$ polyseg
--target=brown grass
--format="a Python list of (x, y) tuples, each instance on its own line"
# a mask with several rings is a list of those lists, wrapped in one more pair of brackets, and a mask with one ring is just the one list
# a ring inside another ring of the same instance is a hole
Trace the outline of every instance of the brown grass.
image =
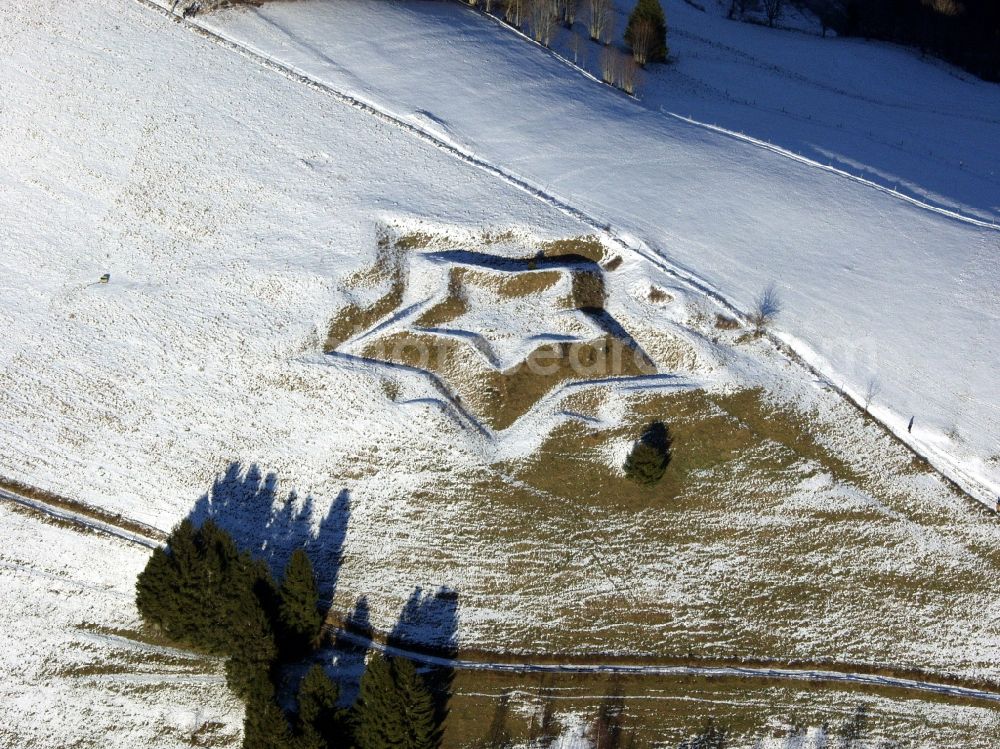
[[(870, 737), (889, 736), (904, 746), (961, 746), (967, 749), (988, 749), (993, 739), (958, 711), (935, 710), (933, 706), (948, 707), (955, 704), (946, 697), (929, 694), (915, 698), (913, 694), (889, 688), (869, 690), (850, 685), (818, 683), (791, 683), (775, 680), (726, 677), (708, 679), (691, 676), (654, 676), (583, 674), (514, 674), (471, 672), (458, 672), (454, 681), (450, 713), (445, 726), (443, 749), (487, 746), (497, 720), (500, 697), (506, 693), (510, 702), (501, 724), (511, 743), (527, 743), (541, 737), (540, 718), (547, 711), (559, 714), (574, 712), (593, 720), (602, 704), (614, 696), (620, 697), (624, 712), (624, 747), (677, 747), (703, 728), (709, 719), (727, 727), (733, 745), (751, 746), (764, 737), (781, 735), (774, 724), (779, 721), (792, 725), (817, 726), (827, 724), (831, 733), (838, 734), (859, 705), (869, 706)], [(947, 717), (928, 723), (926, 716), (930, 711)], [(836, 747), (842, 739), (832, 738), (830, 744)]]
[(556, 240), (541, 244), (543, 253), (547, 257), (554, 257), (572, 255), (583, 257), (596, 263), (601, 263), (605, 256), (605, 249), (599, 238), (592, 235)]
[(673, 297), (664, 290), (654, 286), (650, 288), (648, 295), (648, 300), (653, 303), (666, 303), (672, 301)]
[(461, 267), (452, 267), (449, 271), (447, 293), (444, 299), (424, 312), (416, 322), (417, 326), (428, 327), (437, 327), (457, 318), (464, 314), (467, 310), (467, 301), (464, 286), (464, 279), (468, 269)]
[(648, 373), (637, 363), (633, 351), (610, 335), (582, 343), (547, 344), (537, 348), (520, 364), (502, 372), (493, 369), (475, 354), (466, 343), (429, 334), (396, 333), (372, 343), (364, 351), (365, 356), (424, 369), (438, 375), (461, 402), (494, 429), (505, 429), (530, 410), (543, 397), (559, 385), (574, 380), (619, 376), (634, 376)]
[[(631, 417), (624, 425), (598, 433), (578, 422), (568, 422), (551, 433), (542, 448), (521, 469), (522, 477), (532, 485), (547, 491), (583, 498), (604, 505), (645, 506), (654, 496), (657, 501), (669, 501), (691, 493), (706, 483), (706, 472), (724, 471), (725, 465), (742, 461), (768, 464), (768, 472), (776, 477), (803, 460), (816, 463), (838, 480), (859, 483), (861, 479), (846, 463), (815, 440), (803, 416), (792, 410), (771, 405), (758, 388), (725, 395), (709, 394), (701, 390), (686, 390), (666, 395), (652, 395), (633, 405)], [(644, 424), (657, 420), (667, 422), (674, 440), (674, 456), (662, 481), (653, 489), (637, 485), (610, 471), (602, 460), (586, 460), (587, 450), (580, 450), (580, 446), (597, 446), (615, 439), (632, 441), (638, 437)]]
[(164, 540), (166, 536), (161, 530), (124, 516), (68, 498), (7, 479), (0, 478), (0, 488), (12, 493), (58, 509), (66, 510), (104, 523), (108, 525), (156, 540)]
[(606, 298), (606, 293), (603, 276), (599, 270), (577, 270), (572, 272), (572, 288), (570, 298), (564, 302), (565, 308), (584, 309), (603, 309)]
[(723, 330), (735, 330), (741, 327), (740, 321), (720, 313), (716, 315), (715, 324), (715, 328)]
[(393, 284), (389, 292), (367, 307), (363, 307), (352, 303), (341, 309), (330, 323), (323, 350), (328, 352), (336, 349), (345, 341), (371, 328), (379, 321), (389, 315), (399, 307), (402, 301), (404, 290), (403, 282), (398, 282)]
[(438, 239), (436, 236), (426, 232), (414, 231), (399, 236), (393, 243), (396, 248), (403, 251), (411, 251), (417, 249), (423, 249), (431, 246)]
[(557, 271), (534, 271), (514, 274), (497, 274), (494, 285), (490, 285), (492, 289), (502, 296), (509, 298), (518, 298), (543, 293), (557, 284), (563, 275)]
[(621, 266), (623, 262), (623, 258), (617, 255), (603, 265), (604, 270), (611, 272), (615, 271)]

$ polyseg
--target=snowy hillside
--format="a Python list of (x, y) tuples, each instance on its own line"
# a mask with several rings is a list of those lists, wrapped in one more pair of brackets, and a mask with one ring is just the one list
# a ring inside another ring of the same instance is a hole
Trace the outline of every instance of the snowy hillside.
[[(1000, 491), (1000, 90), (902, 49), (726, 22), (720, 8), (665, 1), (675, 63), (649, 72), (636, 101), (493, 20), (456, 3), (371, 0), (273, 2), (180, 20), (166, 0), (4, 0), (0, 15), (0, 488), (13, 481), (83, 503), (69, 519), (0, 491), (3, 746), (237, 746), (243, 706), (226, 691), (219, 663), (155, 641), (134, 608), (134, 581), (152, 549), (181, 518), (212, 519), (279, 571), (296, 547), (311, 554), (332, 621), (483, 657), (625, 663), (811, 664), (869, 675), (864, 684), (722, 680), (689, 676), (654, 688), (633, 684), (656, 731), (665, 714), (696, 726), (716, 708), (747, 720), (734, 746), (821, 746), (826, 728), (864, 702), (881, 714), (880, 736), (929, 747), (951, 742), (986, 749), (1000, 720), (999, 602), (1000, 529), (995, 516), (952, 486), (842, 395), (844, 391), (988, 507)], [(628, 480), (624, 466), (644, 429), (667, 421), (677, 444), (668, 475), (654, 490)], [(586, 731), (597, 692), (580, 683), (562, 695), (563, 746), (591, 746)], [(769, 339), (745, 324), (753, 299), (772, 282), (785, 305)], [(473, 673), (456, 699), (491, 707), (501, 688)], [(877, 685), (879, 675), (899, 672), (932, 685), (918, 694)], [(610, 352), (631, 358), (581, 374), (565, 363)], [(544, 377), (518, 368), (540, 352), (556, 361)], [(513, 684), (526, 716), (537, 695)], [(406, 348), (427, 341), (439, 359)], [(802, 740), (775, 733), (794, 723)]]
[[(236, 10), (202, 20), (207, 26), (387, 111), (518, 176), (612, 228), (638, 250), (647, 251), (746, 310), (762, 287), (776, 281), (787, 308), (778, 326), (784, 339), (836, 384), (861, 400), (870, 382), (877, 381), (879, 394), (871, 410), (957, 481), (988, 503), (1000, 493), (1000, 413), (997, 397), (1000, 253), (1000, 90), (892, 47), (812, 37), (737, 24), (678, 2), (667, 5), (678, 64), (649, 74), (638, 103), (597, 84), (513, 33), (467, 9), (448, 3), (308, 2)], [(695, 118), (775, 144), (771, 147), (672, 116)]]

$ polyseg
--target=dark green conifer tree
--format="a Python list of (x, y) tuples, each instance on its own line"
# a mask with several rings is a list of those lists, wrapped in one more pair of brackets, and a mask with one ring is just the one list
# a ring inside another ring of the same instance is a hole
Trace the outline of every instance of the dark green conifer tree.
[(672, 440), (668, 430), (662, 422), (657, 422), (648, 426), (641, 438), (636, 442), (624, 465), (624, 474), (630, 479), (642, 485), (652, 485), (658, 482), (664, 474), (672, 456), (671, 452)]
[(175, 582), (176, 578), (172, 557), (164, 547), (157, 547), (154, 551), (143, 571), (139, 575), (136, 584), (136, 601), (137, 607), (144, 620), (170, 636), (169, 625), (175, 621), (179, 607), (179, 597)]
[(233, 619), (229, 630), (231, 639), (231, 654), (226, 664), (227, 683), (234, 692), (248, 703), (257, 699), (270, 699), (273, 695), (272, 668), (277, 655), (277, 647), (268, 617), (251, 589), (245, 588), (237, 605), (233, 610)]
[(425, 681), (410, 661), (400, 658), (388, 658), (380, 654), (372, 654), (362, 679), (359, 696), (352, 710), (351, 722), (356, 749), (435, 749), (440, 745), (441, 731), (437, 721), (434, 701)]
[(636, 60), (641, 63), (665, 61), (668, 54), (666, 39), (667, 28), (664, 14), (659, 0), (639, 0), (629, 17), (624, 37), (625, 43), (636, 52)]
[(296, 549), (290, 557), (279, 592), (279, 619), (282, 629), (283, 640), (288, 642), (290, 654), (299, 655), (306, 652), (317, 644), (323, 620), (319, 607), (318, 590), (312, 566), (307, 553), (301, 549)]
[(404, 724), (407, 730), (406, 742), (404, 746), (408, 749), (436, 749), (440, 745), (441, 731), (436, 719), (436, 707), (431, 693), (424, 679), (417, 671), (413, 663), (405, 659), (397, 658), (392, 661), (395, 688), (399, 696), (398, 701), (403, 713)]
[(324, 746), (337, 747), (345, 741), (342, 711), (338, 709), (339, 691), (338, 686), (329, 677), (320, 665), (313, 665), (300, 683), (297, 697), (298, 709), (299, 733), (306, 745), (314, 744), (318, 739)]
[(243, 749), (291, 749), (294, 745), (288, 721), (283, 711), (272, 696), (261, 695), (247, 701), (244, 723)]
[(405, 745), (406, 729), (402, 719), (403, 712), (395, 685), (390, 661), (380, 653), (374, 653), (370, 656), (360, 683), (359, 695), (352, 708), (350, 719), (355, 749), (403, 749)]

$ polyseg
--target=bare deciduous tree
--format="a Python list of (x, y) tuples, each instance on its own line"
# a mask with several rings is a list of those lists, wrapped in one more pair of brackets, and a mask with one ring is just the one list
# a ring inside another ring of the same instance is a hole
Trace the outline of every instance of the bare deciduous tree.
[(631, 56), (619, 53), (618, 57), (617, 72), (617, 86), (630, 95), (634, 96), (636, 91), (639, 73), (639, 66), (632, 55)]
[(525, 0), (506, 0), (504, 18), (510, 24), (515, 27), (520, 28), (523, 22), (525, 7)]
[(558, 0), (558, 15), (563, 25), (567, 28), (571, 29), (576, 21), (576, 17), (579, 11), (580, 4), (580, 0)]
[(627, 55), (609, 44), (602, 49), (600, 59), (600, 67), (601, 77), (604, 82), (617, 87), (631, 95), (635, 94), (638, 81), (638, 66), (631, 55)]
[(653, 21), (648, 18), (640, 18), (634, 24), (632, 28), (632, 48), (634, 60), (638, 65), (645, 66), (649, 59), (650, 52), (654, 43), (656, 32), (656, 27)]
[(750, 321), (758, 335), (772, 324), (782, 309), (782, 304), (775, 285), (771, 284), (758, 296), (750, 315)]
[(607, 45), (611, 44), (615, 34), (615, 17), (611, 0), (609, 2), (606, 22), (603, 27), (599, 39), (602, 44)]
[(776, 20), (782, 15), (783, 7), (783, 0), (763, 0), (764, 11), (768, 20), (768, 26), (773, 27)]
[(588, 0), (589, 8), (588, 31), (592, 40), (605, 43), (609, 38), (612, 16), (612, 0)]
[(573, 31), (570, 40), (570, 49), (572, 53), (574, 63), (582, 67), (586, 67), (586, 51), (583, 36), (576, 31)]
[(556, 22), (556, 17), (554, 13), (552, 0), (528, 0), (528, 10), (533, 39), (546, 47), (550, 45)]
[(877, 378), (871, 377), (866, 384), (864, 395), (864, 414), (868, 414), (870, 405), (881, 391), (881, 384)]
[(606, 46), (601, 50), (600, 61), (601, 75), (602, 81), (608, 84), (614, 85), (618, 52), (614, 47)]

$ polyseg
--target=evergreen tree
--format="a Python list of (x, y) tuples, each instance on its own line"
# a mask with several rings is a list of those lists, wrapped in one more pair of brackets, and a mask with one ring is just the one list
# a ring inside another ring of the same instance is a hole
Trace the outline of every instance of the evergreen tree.
[(270, 623), (254, 592), (248, 588), (243, 591), (238, 608), (234, 609), (232, 625), (230, 629), (231, 643), (231, 654), (226, 664), (227, 683), (236, 694), (248, 702), (272, 698), (274, 690), (271, 678), (272, 667), (277, 656), (277, 649)]
[(387, 658), (380, 654), (372, 654), (362, 679), (359, 697), (352, 710), (352, 724), (356, 749), (436, 749), (440, 744), (441, 732), (432, 695), (425, 682), (411, 661), (400, 658)]
[(250, 560), (248, 553), (241, 554), (231, 536), (212, 521), (207, 521), (195, 535), (197, 560), (186, 603), (188, 610), (198, 618), (192, 625), (196, 644), (216, 652), (233, 653), (233, 641), (230, 630), (241, 625), (249, 607), (257, 603), (253, 598), (253, 587), (262, 570)]
[(412, 661), (399, 658), (392, 661), (395, 688), (399, 696), (398, 700), (407, 732), (405, 747), (409, 749), (436, 749), (440, 745), (441, 733), (436, 717), (436, 709), (433, 697), (424, 679), (417, 671)]
[(255, 697), (247, 701), (244, 723), (243, 749), (288, 749), (294, 745), (287, 717), (271, 695)]
[(317, 644), (323, 620), (319, 607), (318, 590), (312, 566), (308, 556), (304, 550), (296, 549), (289, 559), (279, 593), (279, 619), (282, 629), (283, 639), (287, 640), (290, 652), (295, 655), (301, 655)]
[(144, 618), (173, 640), (217, 655), (227, 655), (233, 652), (232, 630), (243, 622), (251, 605), (263, 605), (267, 618), (274, 619), (270, 601), (276, 598), (273, 581), (265, 564), (253, 561), (248, 553), (239, 551), (231, 536), (210, 520), (197, 530), (190, 520), (184, 520), (170, 535), (166, 549), (156, 549), (136, 583), (137, 605)]
[(399, 697), (396, 690), (390, 661), (380, 653), (372, 653), (361, 679), (358, 697), (352, 708), (350, 717), (355, 749), (403, 749), (406, 734)]
[(625, 43), (636, 52), (642, 46), (642, 59), (637, 59), (639, 63), (665, 61), (668, 53), (666, 38), (667, 28), (664, 14), (659, 0), (639, 0), (629, 18), (624, 37)]
[(144, 620), (161, 630), (166, 631), (169, 623), (176, 619), (179, 605), (177, 591), (175, 585), (176, 576), (172, 558), (165, 548), (157, 547), (136, 581), (136, 601), (137, 607)]
[(318, 744), (324, 747), (335, 747), (344, 742), (345, 736), (343, 713), (337, 706), (339, 698), (339, 688), (327, 675), (324, 669), (319, 665), (313, 665), (300, 683), (297, 696), (298, 710), (298, 733), (302, 749)]
[(642, 485), (652, 485), (656, 483), (662, 478), (671, 459), (671, 449), (672, 441), (668, 430), (662, 422), (656, 422), (648, 427), (641, 438), (636, 442), (624, 465), (624, 474), (630, 479)]

